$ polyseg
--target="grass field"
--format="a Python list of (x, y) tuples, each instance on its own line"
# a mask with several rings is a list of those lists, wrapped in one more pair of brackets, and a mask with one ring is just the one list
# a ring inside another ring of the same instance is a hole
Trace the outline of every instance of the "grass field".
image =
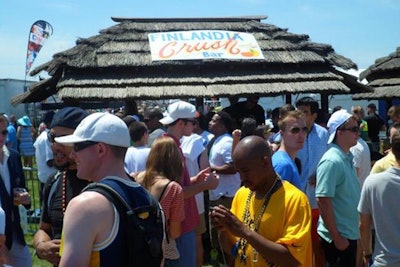
[(35, 252), (33, 248), (33, 237), (38, 228), (39, 224), (39, 217), (37, 216), (40, 209), (39, 194), (39, 182), (37, 176), (36, 169), (32, 169), (24, 168), (25, 171), (27, 187), (31, 195), (31, 200), (32, 206), (28, 216), (28, 223), (26, 229), (25, 239), (30, 251), (32, 257), (33, 267), (51, 267), (52, 265), (46, 261), (40, 259), (35, 256)]

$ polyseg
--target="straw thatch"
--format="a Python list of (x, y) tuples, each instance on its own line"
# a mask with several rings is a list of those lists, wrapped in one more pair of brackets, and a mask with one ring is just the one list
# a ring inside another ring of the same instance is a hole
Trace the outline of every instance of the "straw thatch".
[(375, 61), (375, 64), (372, 65), (360, 74), (360, 79), (365, 79), (368, 81), (368, 85), (373, 88), (373, 92), (367, 93), (359, 93), (354, 95), (352, 99), (385, 99), (389, 100), (393, 98), (400, 98), (400, 46), (396, 50), (396, 51), (385, 57), (380, 58)]
[[(308, 35), (291, 33), (284, 29), (260, 22), (267, 17), (256, 16), (254, 17), (155, 19), (133, 18), (112, 18), (117, 24), (100, 32), (100, 34), (86, 39), (79, 39), (75, 47), (54, 55), (52, 60), (33, 69), (31, 76), (46, 70), (51, 77), (48, 81), (32, 86), (28, 92), (13, 99), (13, 103), (28, 102), (37, 102), (56, 92), (63, 101), (92, 100), (111, 100), (160, 99), (194, 97), (220, 97), (234, 95), (244, 96), (255, 93), (265, 96), (270, 96), (282, 94), (311, 92), (316, 93), (338, 94), (364, 92), (368, 88), (356, 82), (353, 78), (338, 71), (335, 67), (344, 69), (357, 68), (356, 64), (349, 59), (335, 53), (330, 45), (310, 42)], [(204, 60), (152, 61), (148, 39), (148, 33), (191, 30), (206, 30), (225, 30), (252, 33), (258, 42), (265, 58), (256, 60), (218, 60), (214, 59)]]

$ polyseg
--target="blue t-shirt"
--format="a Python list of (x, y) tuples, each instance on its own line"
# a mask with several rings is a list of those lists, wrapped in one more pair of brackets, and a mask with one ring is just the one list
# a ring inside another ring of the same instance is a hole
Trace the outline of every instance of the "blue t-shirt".
[(273, 154), (272, 159), (272, 163), (275, 171), (280, 175), (282, 179), (286, 180), (294, 185), (299, 189), (303, 189), (301, 188), (302, 184), (301, 185), (298, 169), (294, 161), (289, 155), (288, 153), (284, 151), (278, 150)]
[(315, 177), (316, 173), (317, 166), (324, 153), (328, 150), (328, 146), (327, 142), (329, 137), (329, 134), (327, 130), (318, 124), (314, 124), (307, 136), (307, 137), (303, 146), (298, 152), (296, 156), (301, 162), (302, 166), (302, 170), (300, 174), (300, 178), (302, 185), (302, 189), (308, 197), (312, 208), (318, 208), (316, 201), (315, 194), (315, 186), (309, 182)]
[[(352, 240), (356, 240), (360, 238), (359, 231), (359, 216), (357, 208), (360, 197), (360, 188), (355, 168), (352, 161), (353, 157), (351, 153), (345, 154), (341, 148), (335, 144), (332, 144), (332, 146), (323, 156), (317, 167), (317, 176), (316, 197), (324, 197), (331, 198), (337, 230), (344, 237)], [(326, 240), (326, 241), (331, 242), (332, 238), (322, 218), (320, 216), (318, 228), (318, 234)]]

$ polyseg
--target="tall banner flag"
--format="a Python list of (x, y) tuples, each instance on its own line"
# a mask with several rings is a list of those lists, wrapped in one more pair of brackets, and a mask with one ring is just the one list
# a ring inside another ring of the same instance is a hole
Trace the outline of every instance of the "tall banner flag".
[(52, 35), (53, 31), (53, 27), (48, 22), (41, 20), (39, 20), (32, 24), (29, 35), (27, 52), (26, 65), (25, 76), (27, 75), (33, 63), (39, 52), (48, 38)]

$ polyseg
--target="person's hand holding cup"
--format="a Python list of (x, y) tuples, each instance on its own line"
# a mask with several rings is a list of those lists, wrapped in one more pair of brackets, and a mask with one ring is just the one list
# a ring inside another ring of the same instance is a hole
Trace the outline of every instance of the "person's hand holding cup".
[(30, 196), (26, 189), (24, 188), (20, 188), (18, 187), (13, 189), (14, 197), (14, 205), (29, 205), (31, 201)]

